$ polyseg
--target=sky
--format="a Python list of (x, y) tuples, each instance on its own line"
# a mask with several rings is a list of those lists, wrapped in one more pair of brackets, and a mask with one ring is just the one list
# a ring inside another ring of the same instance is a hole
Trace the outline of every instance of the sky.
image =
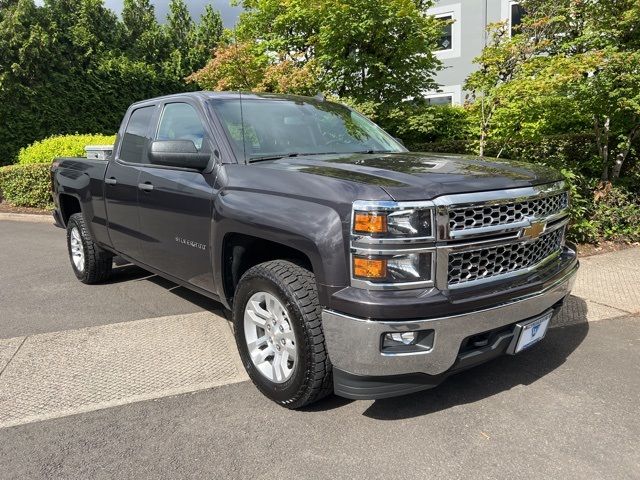
[[(231, 6), (229, 0), (185, 0), (186, 3), (194, 20), (198, 20), (206, 4), (211, 4), (213, 8), (220, 11), (223, 21), (225, 27), (232, 27), (236, 21), (241, 8)], [(150, 0), (155, 6), (157, 18), (162, 22), (165, 20), (168, 10), (169, 0)], [(120, 15), (122, 7), (123, 0), (105, 0), (105, 5)]]

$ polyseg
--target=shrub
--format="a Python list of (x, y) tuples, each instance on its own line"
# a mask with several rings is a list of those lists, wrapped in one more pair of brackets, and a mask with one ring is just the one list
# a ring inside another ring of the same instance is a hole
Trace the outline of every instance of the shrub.
[(42, 208), (50, 208), (52, 205), (51, 196), (50, 169), (51, 165), (48, 163), (15, 165), (0, 167), (0, 196), (14, 206)]
[(386, 130), (393, 135), (403, 140), (404, 143), (410, 145), (422, 142), (432, 142), (444, 140), (463, 140), (471, 134), (471, 125), (467, 111), (462, 107), (456, 106), (440, 105), (434, 106), (422, 103), (411, 102), (389, 109), (380, 109), (375, 120)]
[(54, 158), (66, 156), (70, 157), (81, 156), (85, 154), (84, 148), (88, 145), (106, 145), (115, 143), (115, 136), (83, 134), (85, 135), (76, 134), (74, 135), (64, 135), (52, 136), (40, 141), (37, 141), (25, 148), (21, 149), (18, 155), (18, 164), (51, 163)]

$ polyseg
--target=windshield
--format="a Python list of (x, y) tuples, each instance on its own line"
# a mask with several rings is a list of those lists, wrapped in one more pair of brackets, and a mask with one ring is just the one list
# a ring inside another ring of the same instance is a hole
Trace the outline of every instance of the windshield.
[(239, 99), (212, 100), (212, 106), (220, 118), (237, 156), (248, 161), (298, 155), (333, 153), (381, 152), (401, 152), (406, 150), (396, 140), (367, 118), (341, 105), (312, 99), (250, 98), (243, 98), (241, 104)]

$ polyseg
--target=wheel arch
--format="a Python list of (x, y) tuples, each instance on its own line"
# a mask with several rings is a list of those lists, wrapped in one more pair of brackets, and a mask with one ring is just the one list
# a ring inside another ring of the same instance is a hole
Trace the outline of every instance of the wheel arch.
[(78, 197), (74, 195), (67, 193), (60, 193), (58, 198), (61, 217), (64, 226), (66, 227), (71, 216), (76, 213), (82, 213), (81, 203)]
[(244, 233), (230, 232), (223, 239), (221, 253), (221, 276), (223, 292), (227, 301), (231, 306), (236, 288), (243, 274), (253, 266), (273, 260), (287, 260), (315, 273), (313, 262), (310, 256), (301, 250), (276, 241)]

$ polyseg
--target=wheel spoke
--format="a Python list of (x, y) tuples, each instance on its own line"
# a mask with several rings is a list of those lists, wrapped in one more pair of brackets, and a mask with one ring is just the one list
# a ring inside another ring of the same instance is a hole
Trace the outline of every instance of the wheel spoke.
[(282, 359), (283, 357), (281, 353), (277, 352), (275, 353), (272, 363), (272, 368), (275, 381), (282, 382), (285, 378), (285, 372), (282, 365)]
[(287, 342), (284, 348), (287, 353), (288, 358), (295, 362), (297, 358), (297, 351), (295, 345), (289, 342)]
[(293, 331), (291, 330), (286, 330), (281, 334), (287, 341), (288, 342), (295, 342), (295, 336)]
[(249, 303), (251, 303), (252, 308), (258, 316), (266, 320), (270, 319), (272, 318), (272, 314), (266, 309), (262, 308), (261, 303), (260, 301), (253, 300)]
[(264, 329), (264, 328), (266, 324), (266, 320), (262, 317), (254, 310), (247, 309), (245, 312), (245, 318), (249, 317), (248, 318), (254, 325)]
[(255, 365), (259, 365), (266, 361), (266, 358), (273, 354), (273, 351), (270, 346), (266, 348), (261, 350), (258, 349), (254, 350), (250, 353), (253, 361)]
[(267, 343), (267, 338), (269, 338), (265, 335), (253, 341), (248, 342), (247, 345), (250, 352), (252, 352), (257, 349), (261, 346)]

